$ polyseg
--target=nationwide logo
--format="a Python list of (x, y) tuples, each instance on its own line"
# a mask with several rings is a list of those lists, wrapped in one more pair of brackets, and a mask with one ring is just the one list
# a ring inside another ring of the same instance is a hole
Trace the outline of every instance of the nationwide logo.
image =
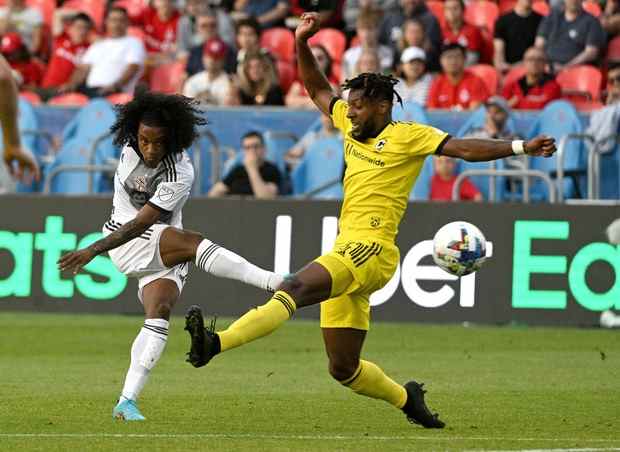
[(351, 144), (347, 143), (345, 147), (345, 153), (347, 156), (351, 156), (363, 161), (365, 161), (373, 165), (380, 167), (384, 167), (385, 163), (383, 160), (365, 155), (359, 151)]

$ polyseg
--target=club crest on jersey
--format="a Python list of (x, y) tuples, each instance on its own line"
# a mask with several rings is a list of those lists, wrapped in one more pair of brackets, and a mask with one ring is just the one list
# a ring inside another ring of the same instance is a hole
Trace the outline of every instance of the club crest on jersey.
[(168, 187), (162, 186), (159, 191), (158, 198), (162, 201), (167, 201), (171, 200), (174, 194), (174, 191)]
[(381, 151), (387, 142), (387, 140), (385, 139), (381, 139), (376, 143), (375, 148), (377, 151)]
[(134, 180), (135, 185), (137, 190), (141, 192), (145, 192), (147, 191), (146, 182), (146, 177), (144, 176), (136, 176)]

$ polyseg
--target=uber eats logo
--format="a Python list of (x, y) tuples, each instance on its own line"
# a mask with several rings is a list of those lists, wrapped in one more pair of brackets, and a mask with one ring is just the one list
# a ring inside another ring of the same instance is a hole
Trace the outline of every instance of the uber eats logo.
[[(514, 231), (513, 278), (512, 305), (516, 308), (565, 309), (567, 305), (567, 290), (534, 290), (531, 286), (531, 276), (543, 274), (565, 275), (568, 287), (578, 304), (589, 310), (600, 311), (613, 308), (620, 309), (620, 247), (601, 242), (589, 243), (579, 249), (570, 262), (566, 255), (557, 255), (533, 253), (531, 244), (535, 240), (570, 240), (570, 228), (568, 221), (516, 221)], [(611, 286), (603, 291), (595, 291), (590, 288), (586, 277), (589, 265), (601, 260), (612, 268), (613, 274)]]
[[(31, 295), (33, 280), (33, 261), (34, 253), (40, 252), (42, 256), (41, 286), (48, 296), (56, 298), (71, 298), (76, 290), (84, 296), (96, 300), (107, 300), (115, 298), (126, 288), (127, 278), (116, 269), (108, 257), (96, 256), (73, 280), (62, 278), (56, 262), (63, 253), (88, 246), (102, 237), (100, 232), (88, 234), (79, 240), (76, 234), (63, 231), (63, 216), (47, 216), (44, 232), (39, 233), (0, 231), (0, 254), (3, 264), (0, 268), (0, 297), (27, 297)], [(8, 251), (9, 259), (4, 256)]]

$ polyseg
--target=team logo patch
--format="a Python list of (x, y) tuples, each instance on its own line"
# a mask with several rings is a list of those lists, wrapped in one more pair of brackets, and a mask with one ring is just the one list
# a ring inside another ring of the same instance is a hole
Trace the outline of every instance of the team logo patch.
[(381, 139), (376, 143), (375, 148), (377, 151), (381, 151), (387, 142), (387, 140), (385, 139)]
[(162, 186), (160, 189), (158, 196), (160, 200), (165, 202), (171, 200), (174, 195), (174, 191), (168, 187)]
[(377, 228), (379, 227), (381, 223), (381, 219), (380, 218), (375, 216), (371, 216), (370, 221), (370, 226), (373, 228)]
[(146, 184), (146, 177), (144, 176), (139, 176), (134, 178), (134, 182), (136, 187), (138, 191), (145, 192), (147, 191)]

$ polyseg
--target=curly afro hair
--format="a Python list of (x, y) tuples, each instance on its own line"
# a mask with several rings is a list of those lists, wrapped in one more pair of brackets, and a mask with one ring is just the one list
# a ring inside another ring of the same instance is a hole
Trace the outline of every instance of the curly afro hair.
[(390, 75), (386, 75), (378, 73), (363, 73), (351, 79), (347, 79), (342, 85), (342, 89), (359, 90), (363, 90), (363, 96), (369, 99), (378, 101), (382, 100), (386, 100), (392, 103), (395, 97), (402, 107), (402, 98), (393, 87), (400, 81)]
[(114, 136), (114, 144), (120, 148), (127, 144), (138, 150), (138, 130), (140, 123), (155, 127), (164, 127), (167, 131), (167, 147), (169, 153), (179, 153), (188, 148), (198, 136), (198, 127), (208, 124), (202, 113), (197, 107), (198, 103), (194, 100), (180, 95), (169, 95), (147, 91), (137, 95), (133, 100), (123, 105), (119, 105), (115, 107), (117, 115), (116, 121), (109, 129)]

